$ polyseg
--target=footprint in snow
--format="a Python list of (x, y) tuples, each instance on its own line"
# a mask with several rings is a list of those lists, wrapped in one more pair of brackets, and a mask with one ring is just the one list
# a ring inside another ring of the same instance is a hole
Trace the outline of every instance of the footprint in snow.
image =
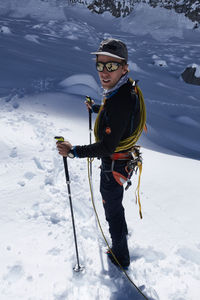
[(12, 159), (13, 158), (17, 157), (17, 147), (13, 147), (9, 155)]
[(61, 250), (62, 249), (57, 248), (53, 248), (51, 249), (46, 253), (49, 255), (51, 255), (56, 256), (60, 254)]
[(15, 102), (12, 104), (12, 105), (14, 109), (18, 109), (19, 107), (19, 103)]
[(134, 254), (132, 256), (134, 260), (141, 259), (139, 258), (144, 258), (147, 263), (151, 263), (155, 261), (162, 260), (166, 259), (165, 258), (165, 254), (161, 252), (157, 251), (156, 251), (151, 247), (147, 247), (149, 248), (135, 248), (134, 250)]
[(18, 184), (19, 185), (22, 187), (24, 187), (26, 183), (24, 182), (26, 181), (19, 181)]
[(24, 270), (21, 264), (16, 264), (12, 266), (10, 266), (12, 267), (8, 266), (8, 273), (5, 275), (3, 277), (4, 280), (8, 281), (8, 283), (13, 283), (17, 281), (21, 278), (22, 278), (24, 274)]
[[(24, 178), (27, 180), (31, 180), (37, 175), (32, 172), (27, 172), (24, 174)], [(24, 187), (26, 185), (26, 181), (22, 180), (21, 180), (17, 182), (19, 186), (20, 185), (22, 187)]]
[(200, 252), (199, 250), (191, 249), (187, 247), (182, 247), (177, 250), (177, 254), (183, 258), (185, 260), (195, 264), (200, 265)]
[(53, 186), (54, 184), (54, 178), (52, 174), (51, 176), (47, 176), (44, 181), (44, 183), (47, 187), (47, 185)]
[(26, 279), (28, 282), (32, 282), (33, 281), (33, 277), (30, 275), (29, 277), (28, 275)]
[(29, 180), (33, 179), (35, 175), (36, 176), (37, 175), (32, 172), (26, 172), (24, 175), (25, 178)]
[(37, 168), (41, 170), (44, 170), (44, 168), (41, 163), (39, 158), (35, 157), (33, 157), (33, 160)]

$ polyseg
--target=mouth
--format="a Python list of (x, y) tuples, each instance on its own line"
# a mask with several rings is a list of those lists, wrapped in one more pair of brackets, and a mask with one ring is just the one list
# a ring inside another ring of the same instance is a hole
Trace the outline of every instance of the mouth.
[(108, 79), (102, 79), (103, 84), (104, 83), (107, 83), (111, 81)]

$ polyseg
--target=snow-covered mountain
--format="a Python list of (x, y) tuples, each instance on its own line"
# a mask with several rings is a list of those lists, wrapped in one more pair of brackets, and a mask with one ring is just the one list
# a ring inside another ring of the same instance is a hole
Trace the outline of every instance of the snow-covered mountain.
[(197, 0), (189, 0), (185, 1), (179, 0), (175, 1), (163, 0), (125, 0), (121, 1), (115, 0), (102, 0), (98, 1), (94, 0), (69, 0), (70, 3), (81, 3), (87, 6), (91, 11), (101, 14), (105, 12), (105, 11), (109, 11), (112, 15), (116, 17), (120, 17), (120, 16), (124, 17), (130, 14), (135, 8), (139, 3), (146, 3), (153, 7), (157, 7), (157, 6), (175, 10), (178, 13), (182, 13), (186, 16), (193, 21), (200, 23), (200, 2)]
[[(107, 12), (111, 13), (114, 17), (125, 17), (129, 15), (140, 3), (145, 3), (152, 7), (163, 7), (167, 9), (177, 11), (175, 12), (183, 14), (197, 24), (200, 23), (200, 4), (199, 0), (189, 0), (185, 1), (181, 0), (171, 0), (173, 1), (165, 0), (125, 0), (121, 1), (115, 0), (97, 0), (99, 1), (93, 0), (38, 0), (41, 2), (45, 2), (49, 3), (53, 7), (65, 7), (78, 4), (82, 5), (86, 7), (93, 12), (100, 14)], [(5, 11), (5, 5), (7, 8), (7, 10), (14, 10), (16, 6), (26, 7), (28, 5), (32, 2), (34, 4), (33, 0), (8, 0), (6, 2), (2, 0), (0, 2), (0, 9), (2, 5), (2, 7)]]

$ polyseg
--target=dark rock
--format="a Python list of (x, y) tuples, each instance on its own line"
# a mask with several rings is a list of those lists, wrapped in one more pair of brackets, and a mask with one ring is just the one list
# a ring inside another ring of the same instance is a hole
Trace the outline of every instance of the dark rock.
[[(130, 13), (133, 9), (133, 5), (131, 5), (131, 1), (129, 1), (130, 3), (128, 6), (127, 1), (123, 0), (125, 1), (106, 0), (95, 0), (90, 4), (88, 5), (88, 9), (99, 14), (101, 14), (107, 11), (111, 13), (113, 16), (118, 17), (124, 17), (130, 14)], [(134, 2), (133, 0), (132, 2)]]
[(183, 79), (186, 83), (197, 85), (200, 85), (200, 77), (196, 77), (195, 75), (196, 69), (195, 65), (191, 65), (193, 66), (188, 66), (185, 70), (181, 75)]

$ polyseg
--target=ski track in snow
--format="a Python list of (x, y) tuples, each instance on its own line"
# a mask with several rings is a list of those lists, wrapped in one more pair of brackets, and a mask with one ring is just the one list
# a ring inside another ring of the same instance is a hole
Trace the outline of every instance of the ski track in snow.
[[(62, 160), (56, 151), (54, 135), (62, 135), (74, 143), (88, 143), (87, 116), (84, 112), (81, 95), (88, 93), (92, 94), (96, 100), (100, 102), (100, 92), (94, 80), (87, 80), (95, 72), (87, 53), (95, 49), (100, 40), (112, 35), (127, 40), (130, 52), (130, 69), (134, 76), (141, 79), (141, 86), (144, 91), (148, 113), (149, 137), (142, 137), (142, 143), (150, 148), (152, 142), (155, 151), (160, 148), (169, 154), (171, 150), (178, 154), (198, 158), (200, 153), (199, 142), (199, 88), (184, 84), (179, 78), (185, 66), (193, 62), (194, 57), (199, 65), (199, 44), (194, 41), (179, 41), (171, 40), (160, 43), (149, 38), (134, 37), (130, 34), (121, 32), (105, 18), (105, 25), (94, 27), (91, 20), (87, 24), (83, 18), (78, 20), (74, 17), (64, 21), (39, 22), (27, 19), (2, 18), (0, 37), (9, 55), (5, 55), (3, 46), (2, 50), (6, 61), (0, 61), (3, 69), (7, 66), (10, 58), (19, 60), (12, 73), (4, 73), (9, 88), (0, 87), (1, 95), (6, 94), (0, 98), (1, 140), (1, 161), (0, 176), (2, 181), (0, 222), (1, 250), (0, 290), (1, 300), (25, 299), (30, 300), (52, 300), (81, 299), (86, 299), (137, 300), (142, 298), (119, 271), (107, 261), (105, 253), (106, 247), (97, 227), (91, 203), (88, 185), (86, 160), (69, 160), (70, 177), (80, 258), (81, 263), (86, 267), (84, 274), (75, 274), (72, 270), (76, 261), (69, 205)], [(197, 300), (200, 280), (200, 246), (198, 225), (193, 222), (198, 219), (198, 205), (199, 193), (196, 187), (199, 169), (199, 161), (192, 160), (161, 154), (144, 149), (144, 182), (141, 188), (144, 213), (143, 227), (138, 219), (138, 208), (134, 206), (134, 186), (127, 192), (125, 205), (128, 217), (131, 264), (128, 273), (135, 283), (147, 294), (149, 299), (176, 300)], [(109, 236), (99, 193), (99, 161), (95, 159), (94, 166), (95, 171), (94, 178), (95, 201), (106, 236)], [(26, 66), (32, 62), (32, 72), (27, 73)], [(70, 50), (71, 56), (67, 62), (65, 52)], [(74, 65), (75, 58), (81, 53), (79, 62)], [(163, 194), (167, 181), (170, 189)], [(37, 75), (34, 64), (41, 68)], [(20, 64), (22, 72), (16, 73)], [(180, 171), (184, 165), (185, 176)], [(27, 50), (21, 53), (21, 45)], [(158, 165), (164, 168), (160, 174)], [(55, 52), (60, 51), (55, 59)], [(152, 171), (152, 162), (155, 167)], [(51, 68), (46, 67), (51, 63)], [(58, 50), (64, 48), (63, 52)]]

